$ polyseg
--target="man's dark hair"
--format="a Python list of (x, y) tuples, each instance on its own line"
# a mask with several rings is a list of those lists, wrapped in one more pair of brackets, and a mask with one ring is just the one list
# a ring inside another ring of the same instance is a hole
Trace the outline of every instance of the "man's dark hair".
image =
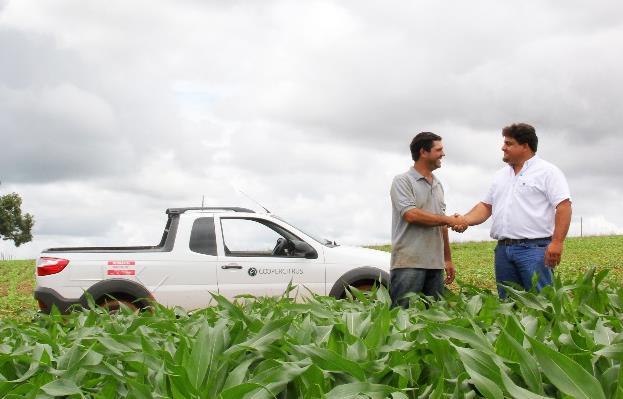
[(538, 138), (535, 132), (535, 128), (529, 124), (523, 123), (518, 123), (505, 127), (504, 126), (502, 133), (504, 137), (509, 137), (514, 139), (520, 144), (528, 144), (531, 150), (536, 153), (538, 145)]
[(420, 156), (420, 150), (423, 149), (427, 152), (430, 152), (434, 141), (439, 141), (443, 139), (439, 136), (431, 132), (421, 132), (416, 135), (413, 139), (410, 145), (410, 149), (413, 161), (417, 161)]

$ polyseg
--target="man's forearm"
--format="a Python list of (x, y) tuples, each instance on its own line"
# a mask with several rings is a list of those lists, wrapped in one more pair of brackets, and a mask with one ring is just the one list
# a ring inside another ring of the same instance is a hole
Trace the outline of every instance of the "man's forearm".
[(491, 216), (492, 210), (491, 205), (483, 203), (484, 202), (480, 202), (474, 206), (468, 213), (464, 215), (465, 221), (471, 226), (480, 224), (484, 222)]
[(570, 200), (564, 200), (556, 207), (554, 231), (552, 237), (552, 241), (562, 243), (566, 237), (568, 232), (571, 220), (572, 212), (572, 208)]
[(406, 212), (402, 217), (409, 223), (432, 227), (437, 226), (445, 226), (449, 221), (449, 216), (441, 214), (434, 214), (423, 210), (418, 208), (413, 208)]

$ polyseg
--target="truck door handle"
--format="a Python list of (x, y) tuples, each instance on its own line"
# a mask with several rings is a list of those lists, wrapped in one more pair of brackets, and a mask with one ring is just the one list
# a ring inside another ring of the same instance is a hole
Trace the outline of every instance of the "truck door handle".
[(221, 268), (224, 269), (242, 269), (242, 266), (234, 263), (230, 263), (232, 264), (222, 265)]

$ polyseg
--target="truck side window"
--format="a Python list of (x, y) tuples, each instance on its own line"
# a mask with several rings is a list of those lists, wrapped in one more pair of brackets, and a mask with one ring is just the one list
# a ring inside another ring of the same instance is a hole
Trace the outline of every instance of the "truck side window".
[(221, 223), (224, 243), (226, 254), (232, 256), (272, 256), (274, 248), (278, 239), (283, 237), (272, 229), (263, 224), (251, 219), (233, 218), (222, 218)]
[(207, 255), (217, 256), (217, 254), (214, 219), (211, 217), (202, 217), (195, 220), (192, 227), (189, 245), (191, 251)]

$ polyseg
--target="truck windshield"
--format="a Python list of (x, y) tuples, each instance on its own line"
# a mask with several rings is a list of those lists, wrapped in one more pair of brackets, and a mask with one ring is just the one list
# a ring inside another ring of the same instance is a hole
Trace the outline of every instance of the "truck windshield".
[(295, 228), (306, 235), (319, 243), (328, 247), (335, 247), (339, 245), (334, 241), (329, 240), (324, 238), (320, 238), (319, 236), (315, 234), (311, 234), (305, 230), (301, 229), (298, 227), (278, 216), (274, 214), (271, 214), (271, 216)]

